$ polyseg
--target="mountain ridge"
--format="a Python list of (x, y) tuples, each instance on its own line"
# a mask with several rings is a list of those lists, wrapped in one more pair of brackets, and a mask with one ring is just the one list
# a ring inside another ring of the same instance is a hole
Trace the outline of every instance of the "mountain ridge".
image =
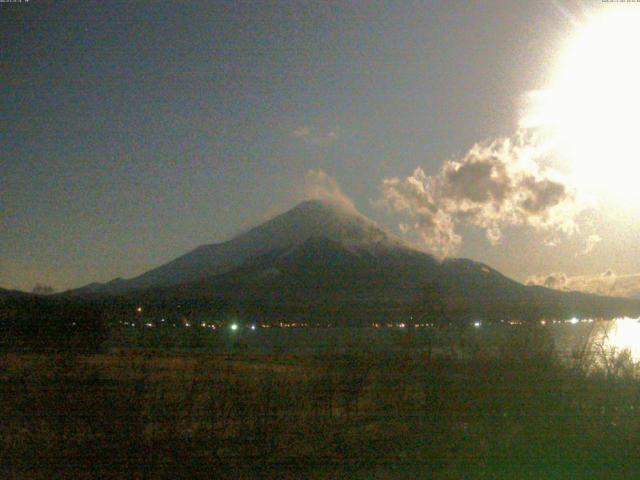
[(495, 320), (515, 318), (564, 317), (583, 316), (600, 317), (628, 315), (640, 315), (640, 302), (635, 300), (556, 291), (540, 287), (526, 286), (507, 277), (484, 263), (462, 258), (451, 258), (440, 261), (431, 255), (415, 249), (362, 216), (316, 201), (310, 200), (226, 242), (201, 246), (174, 260), (130, 280), (117, 280), (70, 293), (76, 295), (120, 296), (128, 302), (141, 302), (167, 305), (190, 304), (208, 305), (220, 316), (232, 310), (257, 321), (275, 321), (279, 318), (293, 318), (322, 323), (340, 321), (358, 325), (378, 321), (435, 316), (435, 309), (444, 317), (452, 319), (486, 318)]
[(66, 292), (75, 294), (94, 293), (116, 294), (138, 289), (174, 285), (226, 272), (238, 266), (248, 258), (264, 254), (272, 250), (295, 246), (314, 236), (323, 236), (349, 244), (366, 244), (368, 248), (375, 249), (384, 246), (411, 249), (404, 241), (376, 226), (374, 222), (358, 213), (347, 211), (318, 200), (309, 200), (301, 203), (292, 209), (276, 216), (264, 223), (248, 230), (227, 241), (202, 245), (162, 265), (130, 279), (117, 279), (104, 283), (94, 283)]

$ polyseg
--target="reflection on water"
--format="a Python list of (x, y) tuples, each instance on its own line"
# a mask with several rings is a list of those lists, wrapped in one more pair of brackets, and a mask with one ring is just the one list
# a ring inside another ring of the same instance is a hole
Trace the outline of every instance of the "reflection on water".
[(601, 337), (605, 339), (605, 345), (610, 348), (615, 348), (616, 351), (620, 352), (624, 350), (628, 350), (635, 361), (640, 361), (640, 320), (625, 317), (612, 320), (608, 325), (604, 327)]
[(553, 323), (549, 328), (558, 354), (562, 357), (569, 359), (583, 356), (587, 353), (597, 365), (606, 360), (610, 361), (625, 351), (629, 352), (630, 359), (636, 362), (640, 362), (640, 319), (622, 317), (611, 320), (604, 320), (596, 321), (588, 319), (583, 319), (576, 322), (572, 319)]

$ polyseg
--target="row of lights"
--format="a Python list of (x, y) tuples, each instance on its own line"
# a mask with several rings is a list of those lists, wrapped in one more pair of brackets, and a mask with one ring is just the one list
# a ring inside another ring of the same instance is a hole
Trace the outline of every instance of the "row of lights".
[[(580, 323), (593, 323), (593, 319), (583, 319), (581, 320), (573, 316), (571, 319), (563, 321), (559, 320), (553, 320), (552, 323), (569, 323), (574, 325)], [(282, 328), (296, 328), (307, 327), (308, 323), (296, 323), (298, 322), (289, 323), (279, 322), (279, 326)], [(393, 324), (388, 323), (384, 325), (377, 323), (373, 323), (371, 327), (380, 328), (384, 326), (388, 328), (405, 328), (407, 324), (403, 323)], [(432, 327), (435, 325), (431, 323), (424, 323), (422, 324), (413, 324), (414, 328), (419, 328)], [(517, 320), (512, 320), (507, 322), (510, 325), (520, 325), (525, 323)], [(204, 328), (208, 326), (212, 329), (216, 329), (216, 325), (208, 325), (203, 321), (200, 326)], [(233, 323), (230, 327), (232, 331), (237, 331), (239, 327), (238, 323)], [(482, 327), (482, 323), (479, 321), (474, 321), (472, 325), (476, 328)], [(137, 313), (142, 313), (143, 309), (143, 306), (139, 306), (135, 309)], [(547, 324), (547, 320), (541, 320), (540, 323), (543, 327)], [(153, 323), (149, 322), (144, 325), (148, 327), (154, 327)], [(184, 326), (188, 328), (192, 326), (189, 322), (185, 322)], [(262, 324), (260, 328), (270, 328), (270, 325)], [(254, 331), (256, 330), (256, 325), (251, 325), (250, 329)], [(162, 318), (160, 322), (164, 323), (166, 319)], [(128, 326), (128, 321), (123, 323)], [(135, 327), (135, 322), (130, 325)], [(505, 321), (501, 319), (501, 323), (505, 323)]]

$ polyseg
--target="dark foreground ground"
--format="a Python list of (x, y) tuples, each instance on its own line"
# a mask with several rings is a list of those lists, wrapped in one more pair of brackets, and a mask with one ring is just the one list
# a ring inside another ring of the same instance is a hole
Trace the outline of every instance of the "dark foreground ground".
[(522, 331), (491, 349), (471, 348), (468, 358), (429, 358), (429, 353), (327, 352), (313, 356), (185, 353), (130, 349), (111, 354), (4, 354), (0, 359), (0, 479), (206, 478), (235, 479), (272, 478), (439, 479), (640, 478), (640, 378), (637, 367), (626, 353), (609, 351), (597, 345), (584, 345), (568, 360), (558, 361), (549, 342), (539, 331)]

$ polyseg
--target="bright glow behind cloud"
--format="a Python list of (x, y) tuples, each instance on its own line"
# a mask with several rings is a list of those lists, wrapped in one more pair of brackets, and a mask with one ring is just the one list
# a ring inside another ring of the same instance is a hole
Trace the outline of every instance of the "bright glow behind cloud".
[[(446, 162), (438, 174), (428, 177), (420, 167), (406, 179), (388, 178), (383, 181), (383, 201), (394, 211), (406, 215), (400, 230), (415, 237), (428, 249), (443, 256), (453, 254), (463, 241), (455, 225), (466, 224), (482, 228), (491, 244), (500, 242), (505, 226), (524, 225), (543, 233), (542, 244), (557, 245), (562, 235), (578, 232), (577, 216), (585, 207), (584, 198), (590, 198), (589, 204), (617, 198), (627, 205), (640, 197), (637, 180), (640, 175), (640, 148), (637, 144), (640, 106), (640, 63), (637, 51), (640, 44), (640, 8), (636, 5), (608, 5), (581, 21), (573, 21), (573, 33), (561, 48), (556, 69), (547, 86), (526, 95), (526, 103), (521, 115), (518, 132), (510, 138), (475, 145), (464, 158)], [(601, 240), (600, 234), (593, 233), (586, 238), (585, 248), (577, 255), (588, 255)], [(564, 171), (563, 179), (548, 166)]]
[(574, 31), (561, 52), (554, 76), (546, 88), (529, 94), (520, 127), (537, 129), (547, 135), (557, 149), (557, 157), (564, 161), (579, 185), (628, 200), (631, 195), (637, 195), (636, 180), (640, 170), (640, 149), (638, 145), (638, 117), (640, 110), (640, 63), (638, 59), (638, 46), (640, 42), (640, 8), (636, 5), (625, 6), (612, 4), (574, 26)]

